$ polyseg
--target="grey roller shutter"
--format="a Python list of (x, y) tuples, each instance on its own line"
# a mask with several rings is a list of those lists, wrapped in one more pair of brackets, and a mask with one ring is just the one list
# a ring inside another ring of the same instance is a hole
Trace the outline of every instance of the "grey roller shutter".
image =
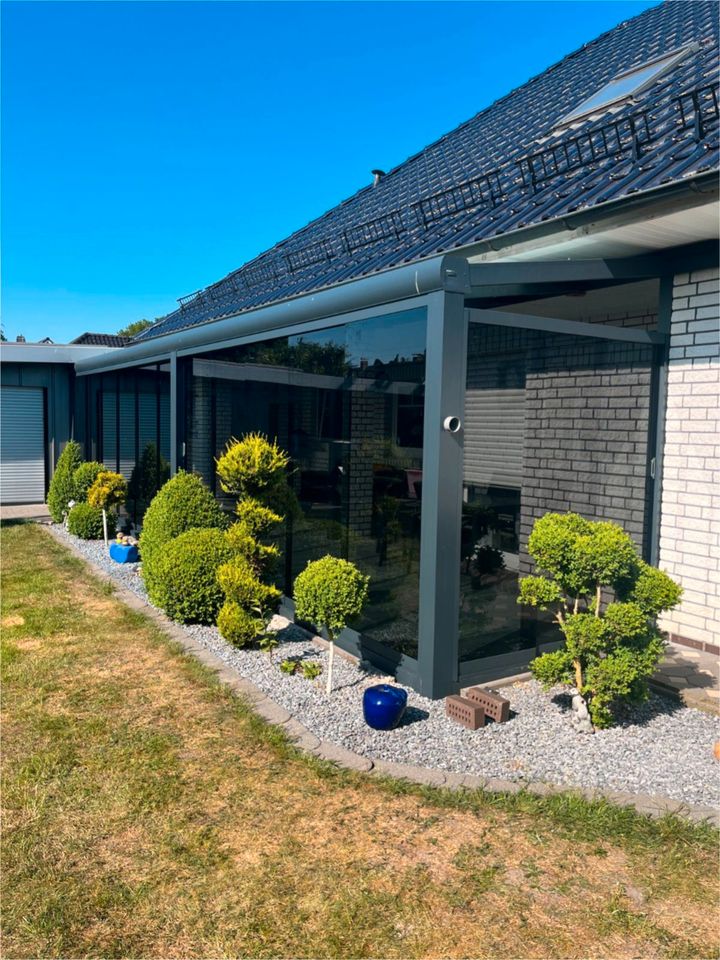
[(42, 388), (32, 388), (3, 386), (0, 395), (1, 409), (0, 432), (0, 502), (5, 503), (42, 503), (45, 498), (45, 442), (44, 397)]
[(484, 388), (468, 386), (465, 401), (464, 458), (465, 483), (469, 485), (522, 489), (523, 446), (525, 411), (525, 388)]

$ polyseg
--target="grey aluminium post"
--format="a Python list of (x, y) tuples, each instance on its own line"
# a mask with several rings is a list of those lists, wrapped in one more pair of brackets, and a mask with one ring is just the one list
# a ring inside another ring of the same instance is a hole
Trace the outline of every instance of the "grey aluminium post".
[[(421, 694), (431, 698), (438, 698), (457, 689), (458, 657), (460, 556), (463, 462), (462, 421), (464, 407), (467, 325), (463, 294), (439, 292), (428, 297), (425, 409), (423, 463), (418, 662)], [(448, 418), (459, 418), (460, 425), (450, 422)]]
[(178, 459), (179, 434), (178, 427), (179, 422), (178, 409), (179, 397), (181, 392), (178, 388), (178, 360), (176, 352), (172, 352), (169, 359), (170, 369), (170, 442), (171, 476), (177, 473), (179, 457)]

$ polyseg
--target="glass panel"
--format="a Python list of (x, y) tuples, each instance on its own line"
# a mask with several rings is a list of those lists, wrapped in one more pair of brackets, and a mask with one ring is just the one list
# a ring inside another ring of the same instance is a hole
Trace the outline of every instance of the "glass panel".
[(133, 523), (140, 523), (150, 501), (159, 488), (169, 477), (169, 371), (153, 367), (125, 370), (118, 375), (106, 374), (91, 384), (99, 383), (97, 399), (99, 441), (96, 446), (107, 469), (120, 472), (128, 481), (128, 497), (125, 509)]
[(374, 640), (411, 655), (416, 656), (425, 356), (425, 309), (374, 318), (325, 330), (224, 350), (195, 359), (188, 393), (187, 464), (218, 491), (213, 463), (229, 439), (256, 430), (276, 439), (292, 458), (290, 480), (300, 505), (300, 513), (284, 531), (282, 545), (286, 564), (279, 577), (280, 585), (290, 594), (294, 577), (311, 560), (329, 553), (351, 559), (371, 577), (370, 600), (362, 618), (352, 625)]
[(517, 652), (559, 638), (547, 617), (536, 616), (516, 603), (518, 578), (532, 570), (526, 543), (535, 519), (550, 511), (575, 511), (590, 518), (619, 521), (643, 549), (647, 520), (646, 492), (652, 352), (651, 347), (583, 337), (573, 337), (472, 323), (469, 329), (466, 392), (460, 622), (460, 658), (464, 661)]

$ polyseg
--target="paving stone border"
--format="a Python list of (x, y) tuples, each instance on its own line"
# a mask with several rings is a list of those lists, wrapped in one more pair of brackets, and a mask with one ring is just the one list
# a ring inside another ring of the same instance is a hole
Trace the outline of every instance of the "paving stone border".
[(68, 549), (86, 565), (98, 579), (111, 584), (117, 596), (130, 608), (143, 613), (188, 653), (214, 672), (218, 680), (250, 704), (253, 710), (267, 722), (280, 727), (295, 746), (304, 752), (334, 763), (340, 768), (403, 780), (426, 786), (441, 787), (452, 790), (481, 790), (492, 793), (516, 794), (522, 791), (539, 796), (572, 795), (588, 800), (604, 799), (618, 806), (632, 807), (640, 814), (655, 818), (671, 814), (699, 823), (707, 823), (720, 828), (720, 810), (713, 807), (682, 802), (659, 796), (629, 793), (597, 788), (573, 788), (541, 782), (527, 783), (448, 772), (437, 769), (365, 757), (331, 742), (323, 741), (250, 681), (240, 676), (222, 660), (191, 637), (182, 627), (148, 604), (109, 574), (91, 564), (73, 543), (62, 538), (52, 526), (46, 526), (49, 532), (59, 544)]

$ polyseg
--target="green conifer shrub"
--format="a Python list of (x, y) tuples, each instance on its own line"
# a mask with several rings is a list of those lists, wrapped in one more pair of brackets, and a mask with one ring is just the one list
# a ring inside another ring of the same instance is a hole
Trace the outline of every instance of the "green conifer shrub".
[(150, 441), (144, 446), (138, 462), (133, 469), (128, 484), (128, 502), (133, 504), (135, 515), (139, 520), (143, 517), (150, 503), (157, 492), (170, 478), (170, 464), (158, 451), (157, 445)]
[(47, 503), (52, 519), (57, 523), (62, 523), (64, 514), (68, 511), (68, 502), (74, 498), (73, 474), (82, 462), (81, 449), (80, 444), (72, 440), (67, 443), (58, 460), (48, 491)]
[(229, 560), (232, 554), (223, 531), (215, 528), (189, 529), (157, 549), (153, 559), (154, 572), (148, 587), (148, 594), (151, 602), (162, 609), (174, 620), (181, 622), (215, 623), (224, 596), (218, 580), (218, 569)]
[(617, 523), (588, 520), (574, 513), (563, 514), (549, 513), (536, 521), (528, 541), (528, 552), (535, 562), (539, 574), (521, 578), (518, 603), (552, 611), (566, 643), (562, 649), (543, 654), (530, 663), (532, 674), (546, 686), (561, 683), (574, 685), (587, 704), (592, 723), (598, 728), (613, 725), (614, 709), (623, 702), (640, 702), (648, 697), (647, 684), (664, 652), (664, 639), (655, 618), (678, 604), (683, 590), (668, 575), (642, 561), (630, 536)]
[(240, 440), (231, 440), (222, 456), (217, 461), (217, 473), (224, 490), (239, 497), (236, 507), (237, 520), (227, 532), (227, 541), (233, 552), (233, 558), (219, 570), (218, 575), (226, 597), (226, 603), (220, 613), (217, 626), (222, 636), (233, 644), (241, 646), (264, 637), (268, 620), (277, 608), (281, 595), (279, 590), (266, 581), (279, 555), (279, 549), (275, 544), (267, 542), (268, 532), (285, 518), (277, 507), (292, 503), (292, 494), (287, 482), (288, 456), (276, 444), (259, 434), (250, 434)]
[(73, 491), (73, 498), (76, 503), (87, 502), (88, 498), (88, 493), (100, 473), (104, 471), (105, 467), (100, 463), (93, 461), (88, 461), (80, 464), (75, 470), (72, 477)]

